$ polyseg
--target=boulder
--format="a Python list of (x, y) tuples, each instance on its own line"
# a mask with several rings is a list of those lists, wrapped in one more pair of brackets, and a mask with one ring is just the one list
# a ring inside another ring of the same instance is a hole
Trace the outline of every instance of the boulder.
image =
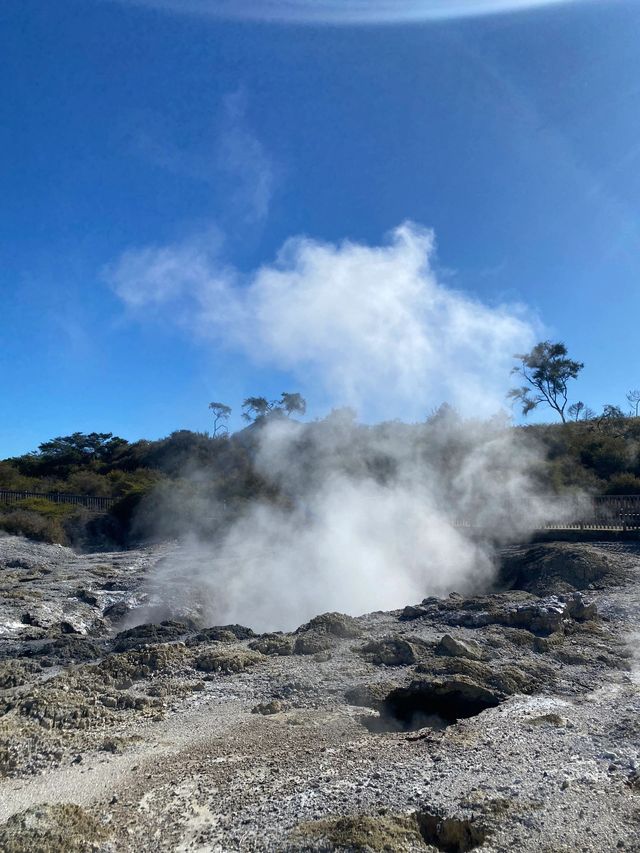
[(249, 643), (249, 648), (260, 653), (265, 655), (288, 656), (294, 654), (294, 638), (288, 635), (276, 633), (266, 634)]
[(400, 685), (387, 682), (376, 682), (372, 683), (358, 685), (346, 691), (345, 696), (347, 703), (358, 707), (371, 708), (377, 710), (381, 710), (387, 697), (392, 690), (397, 688)]
[(378, 665), (395, 666), (405, 666), (415, 664), (425, 652), (425, 644), (416, 638), (412, 638), (411, 641), (396, 635), (391, 635), (378, 640), (373, 640), (358, 649), (358, 653), (371, 663)]
[(118, 601), (105, 608), (102, 615), (111, 622), (120, 622), (130, 611), (130, 607), (123, 601)]
[(195, 660), (195, 668), (200, 671), (212, 673), (214, 672), (228, 674), (240, 672), (249, 667), (259, 663), (265, 659), (263, 655), (257, 652), (241, 648), (239, 649), (221, 649), (202, 654)]
[(459, 719), (474, 716), (489, 708), (497, 707), (505, 698), (503, 694), (479, 683), (464, 675), (412, 681), (408, 687), (397, 688), (386, 697), (383, 708), (384, 715), (392, 718), (410, 727), (419, 727), (423, 720), (438, 717), (447, 722), (454, 722)]
[(252, 638), (256, 636), (252, 629), (238, 624), (232, 624), (221, 626), (215, 626), (199, 631), (194, 637), (189, 640), (189, 645), (193, 644), (211, 642), (233, 642), (240, 641)]
[(121, 632), (116, 635), (113, 644), (114, 651), (123, 652), (149, 644), (161, 643), (175, 640), (183, 636), (189, 629), (185, 623), (166, 620), (158, 624), (154, 623), (143, 624)]
[(445, 634), (436, 646), (435, 653), (439, 655), (454, 657), (463, 657), (475, 660), (480, 660), (483, 656), (482, 647), (476, 642), (472, 640), (463, 641), (455, 639), (449, 634)]
[(319, 633), (311, 632), (301, 634), (296, 637), (294, 645), (294, 654), (299, 655), (315, 655), (321, 652), (331, 649), (335, 643), (335, 638), (323, 633)]
[(98, 645), (90, 640), (73, 634), (64, 635), (53, 641), (46, 643), (38, 648), (30, 650), (31, 655), (39, 657), (49, 657), (52, 663), (67, 664), (76, 661), (93, 661), (102, 655), (102, 651)]
[(499, 571), (499, 584), (508, 589), (524, 590), (542, 595), (569, 591), (573, 589), (586, 589), (590, 585), (624, 580), (624, 573), (599, 550), (586, 544), (560, 543), (548, 543), (510, 550), (502, 556)]
[(312, 631), (317, 634), (327, 634), (339, 638), (347, 639), (359, 637), (362, 633), (360, 628), (356, 619), (350, 616), (336, 612), (328, 612), (315, 617), (307, 623), (299, 627), (295, 633), (300, 634)]

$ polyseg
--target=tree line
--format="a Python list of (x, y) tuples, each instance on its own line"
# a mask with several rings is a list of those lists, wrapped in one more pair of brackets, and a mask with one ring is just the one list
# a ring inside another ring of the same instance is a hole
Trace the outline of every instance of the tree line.
[[(250, 424), (271, 415), (284, 415), (289, 417), (295, 414), (303, 416), (306, 412), (306, 401), (299, 392), (282, 392), (279, 399), (271, 401), (262, 396), (252, 396), (245, 399), (242, 404), (242, 417), (244, 421)], [(228, 434), (228, 422), (233, 410), (227, 404), (219, 402), (210, 402), (208, 408), (212, 413), (214, 421), (213, 430), (213, 436)]]

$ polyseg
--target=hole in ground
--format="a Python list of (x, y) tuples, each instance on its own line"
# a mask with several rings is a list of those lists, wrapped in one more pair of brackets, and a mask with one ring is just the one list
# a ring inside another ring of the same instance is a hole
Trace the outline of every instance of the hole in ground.
[(472, 681), (460, 677), (450, 679), (412, 682), (408, 687), (393, 689), (385, 699), (379, 717), (365, 717), (362, 722), (371, 732), (410, 731), (428, 727), (442, 729), (460, 719), (472, 717), (489, 708), (497, 707), (503, 699), (499, 694)]
[(445, 853), (466, 853), (484, 843), (487, 837), (486, 830), (472, 820), (448, 818), (426, 812), (420, 812), (416, 814), (421, 835), (426, 843)]

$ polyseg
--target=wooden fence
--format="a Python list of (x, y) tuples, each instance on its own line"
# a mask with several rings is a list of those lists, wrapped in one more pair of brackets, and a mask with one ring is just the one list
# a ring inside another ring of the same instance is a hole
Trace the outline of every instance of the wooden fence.
[(76, 495), (64, 493), (45, 493), (26, 491), (20, 491), (0, 490), (0, 503), (7, 504), (17, 504), (26, 499), (44, 499), (56, 503), (62, 503), (85, 507), (91, 511), (96, 512), (107, 512), (117, 500), (111, 497)]
[(594, 497), (587, 501), (578, 502), (577, 510), (574, 517), (569, 516), (569, 520), (556, 525), (550, 522), (546, 524), (546, 529), (552, 529), (556, 526), (560, 526), (566, 529), (593, 530), (640, 530), (640, 495), (631, 495), (627, 496), (610, 496)]
[[(558, 496), (549, 496), (549, 507), (561, 506), (562, 510), (550, 510), (551, 517), (535, 524), (537, 530), (640, 530), (640, 494), (629, 496), (609, 496), (586, 498), (562, 498)], [(114, 504), (117, 499), (109, 497), (78, 495), (63, 493), (44, 493), (25, 491), (0, 490), (0, 504), (17, 504), (26, 499), (37, 498), (59, 503), (69, 504), (84, 507), (93, 512), (107, 512)], [(526, 499), (520, 505), (510, 504), (505, 520), (510, 516), (515, 519), (519, 518), (536, 517), (540, 513), (529, 510)], [(459, 519), (454, 522), (455, 526), (466, 527), (483, 526), (481, 521), (466, 519)]]
[(507, 528), (540, 531), (566, 530), (571, 531), (589, 530), (640, 531), (640, 495), (620, 496), (601, 496), (595, 497), (550, 495), (546, 497), (525, 497), (519, 501), (505, 498), (504, 503), (498, 499), (488, 506), (478, 506), (476, 513), (471, 511), (468, 517), (453, 519), (453, 525), (460, 528), (481, 529), (498, 525)]

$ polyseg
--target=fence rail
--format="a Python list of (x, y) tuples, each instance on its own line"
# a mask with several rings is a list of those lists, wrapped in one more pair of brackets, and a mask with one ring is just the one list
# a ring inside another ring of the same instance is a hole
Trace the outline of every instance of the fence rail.
[(466, 517), (455, 519), (454, 526), (480, 529), (497, 525), (538, 531), (567, 530), (583, 530), (640, 531), (640, 495), (612, 496), (598, 496), (594, 497), (549, 495), (545, 498), (524, 498), (518, 502), (508, 498), (501, 502), (499, 497), (487, 507), (479, 506)]
[(96, 512), (107, 512), (114, 504), (116, 499), (111, 497), (75, 495), (64, 493), (46, 493), (27, 491), (22, 491), (0, 490), (0, 503), (9, 504), (17, 504), (26, 499), (44, 499), (56, 503), (61, 503), (81, 506)]
[[(557, 529), (574, 530), (640, 530), (640, 495), (630, 495), (626, 496), (602, 496), (570, 499), (559, 507), (559, 518), (545, 520), (542, 529), (549, 530)], [(559, 498), (554, 498), (557, 506)]]
[[(640, 494), (627, 496), (606, 496), (587, 498), (564, 498), (557, 496), (549, 496), (550, 517), (534, 522), (535, 529), (543, 530), (640, 530)], [(0, 490), (0, 504), (17, 504), (26, 499), (38, 498), (53, 502), (81, 506), (95, 512), (106, 512), (113, 506), (117, 499), (110, 497), (78, 495), (63, 493), (46, 493), (27, 491)], [(514, 519), (539, 518), (539, 511), (533, 512), (528, 505), (528, 501), (524, 500), (518, 505), (510, 503), (505, 518), (505, 523), (510, 517)], [(481, 520), (457, 519), (453, 524), (460, 527), (483, 526)]]

